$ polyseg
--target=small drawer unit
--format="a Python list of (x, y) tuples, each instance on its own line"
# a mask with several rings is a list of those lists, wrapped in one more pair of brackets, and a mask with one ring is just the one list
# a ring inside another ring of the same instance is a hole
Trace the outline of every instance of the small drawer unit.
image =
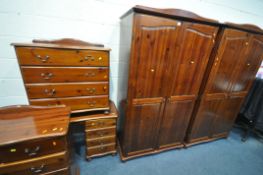
[(49, 174), (54, 175), (70, 175), (70, 161), (67, 136), (70, 112), (70, 108), (65, 106), (50, 107), (30, 106), (12, 106), (0, 108), (0, 175), (33, 175), (37, 174), (41, 175), (45, 175)]
[(59, 40), (48, 41), (44, 40), (35, 40), (31, 43), (16, 43), (12, 44), (15, 48), (16, 53), (28, 98), (30, 105), (48, 106), (64, 104), (71, 107), (72, 113), (92, 111), (109, 111), (109, 74), (110, 60), (109, 55), (110, 49), (106, 48), (102, 45), (89, 43), (83, 41), (71, 39), (63, 39)]
[(90, 114), (91, 113), (86, 113), (82, 115), (77, 114), (76, 113), (77, 117), (71, 117), (70, 120), (71, 123), (78, 122), (84, 122), (85, 128), (86, 152), (86, 157), (89, 161), (92, 158), (110, 154), (115, 155), (117, 151), (116, 150), (116, 137), (117, 139), (116, 130), (117, 126), (118, 112), (113, 102), (110, 102), (110, 108), (109, 113), (106, 113), (98, 112)]

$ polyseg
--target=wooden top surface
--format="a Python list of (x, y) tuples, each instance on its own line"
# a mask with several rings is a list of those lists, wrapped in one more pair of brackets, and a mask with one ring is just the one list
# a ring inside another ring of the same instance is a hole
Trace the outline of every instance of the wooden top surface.
[(212, 19), (202, 17), (192, 12), (184, 10), (178, 9), (172, 9), (168, 8), (164, 9), (154, 8), (144, 6), (136, 5), (122, 16), (120, 17), (122, 18), (129, 14), (129, 13), (134, 12), (143, 13), (153, 15), (163, 16), (170, 17), (180, 18), (197, 21), (208, 23), (219, 24), (219, 21)]
[(118, 113), (117, 109), (115, 105), (111, 100), (110, 103), (110, 112), (108, 114), (104, 114), (104, 112), (103, 111), (93, 112), (89, 112), (81, 114), (79, 114), (76, 116), (75, 117), (73, 113), (73, 115), (70, 119), (70, 123), (80, 122), (94, 119), (112, 118), (116, 118), (118, 117)]
[(0, 108), (0, 146), (39, 138), (53, 137), (58, 136), (62, 136), (67, 134), (69, 121), (70, 109), (71, 108), (63, 106), (51, 107), (45, 107), (24, 105), (22, 106), (14, 106), (4, 107)]
[(204, 23), (220, 26), (226, 27), (243, 30), (255, 33), (262, 34), (263, 34), (263, 29), (255, 25), (251, 24), (238, 24), (229, 22), (221, 23), (220, 22), (216, 20), (203, 17), (196, 14), (192, 12), (184, 10), (178, 9), (169, 9), (171, 8), (164, 9), (154, 8), (143, 6), (137, 5), (131, 9), (123, 15), (120, 17), (122, 18), (129, 14), (133, 12), (136, 12), (146, 14), (173, 18), (186, 20), (190, 21), (194, 21)]
[(30, 43), (12, 43), (11, 45), (18, 47), (37, 47), (50, 48), (69, 49), (90, 50), (97, 50), (104, 51), (108, 51), (112, 50), (109, 48), (105, 48), (104, 45), (101, 44), (91, 43), (83, 41), (70, 38), (62, 38), (64, 39), (52, 40), (34, 40)]

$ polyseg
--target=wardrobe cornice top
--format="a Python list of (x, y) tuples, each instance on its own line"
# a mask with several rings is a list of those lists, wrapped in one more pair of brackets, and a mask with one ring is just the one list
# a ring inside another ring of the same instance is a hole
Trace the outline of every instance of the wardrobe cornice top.
[(237, 24), (229, 22), (221, 23), (220, 22), (216, 20), (203, 17), (196, 14), (192, 12), (184, 10), (178, 9), (164, 9), (154, 8), (138, 5), (136, 5), (128, 11), (123, 15), (120, 17), (122, 18), (133, 12), (141, 13), (146, 14), (172, 18), (185, 20), (190, 21), (192, 21), (214, 25), (222, 27), (234, 28), (235, 29), (243, 30), (260, 34), (263, 34), (263, 29), (255, 25), (251, 24)]

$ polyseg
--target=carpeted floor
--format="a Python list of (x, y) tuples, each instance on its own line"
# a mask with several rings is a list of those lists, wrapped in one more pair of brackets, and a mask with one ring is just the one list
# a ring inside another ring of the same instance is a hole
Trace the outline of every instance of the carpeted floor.
[(115, 156), (110, 155), (105, 157), (97, 158), (92, 159), (90, 162), (86, 161), (84, 157), (84, 146), (79, 147), (81, 152), (75, 155), (76, 162), (80, 168), (81, 175), (263, 175), (263, 142), (251, 135), (246, 142), (241, 142), (240, 137), (240, 130), (234, 129), (231, 133), (228, 139), (223, 139), (209, 143), (201, 144), (184, 149), (173, 150), (154, 155), (139, 158), (124, 162), (120, 162), (119, 155)]

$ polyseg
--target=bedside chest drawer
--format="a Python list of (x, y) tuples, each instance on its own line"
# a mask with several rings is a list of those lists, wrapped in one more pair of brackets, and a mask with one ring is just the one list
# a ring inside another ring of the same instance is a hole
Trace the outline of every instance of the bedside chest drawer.
[(109, 87), (108, 82), (99, 82), (95, 83), (67, 83), (45, 84), (34, 84), (26, 85), (27, 92), (30, 99), (37, 98), (46, 98), (65, 97), (83, 96), (104, 95), (108, 95), (108, 90), (109, 92), (108, 85)]
[(86, 143), (88, 147), (90, 147), (102, 145), (113, 143), (117, 142), (116, 141), (116, 137), (114, 136), (105, 136), (107, 137), (102, 137), (94, 139), (86, 139)]
[(61, 49), (30, 47), (18, 47), (17, 49), (16, 47), (16, 52), (19, 59), (21, 65), (28, 65), (49, 66), (109, 66), (109, 57), (108, 52), (104, 51), (89, 50), (67, 49)]
[(86, 130), (86, 139), (91, 139), (103, 137), (108, 136), (115, 136), (116, 131), (116, 127), (112, 127), (108, 128), (95, 130)]
[(114, 148), (116, 147), (115, 143), (111, 143), (113, 144), (99, 145), (101, 146), (91, 147), (87, 148), (87, 156), (90, 156), (100, 154), (104, 154), (108, 152), (115, 152), (116, 149)]
[(71, 107), (71, 110), (76, 110), (102, 108), (109, 108), (109, 103), (108, 96), (104, 95), (103, 96), (81, 97), (60, 98), (56, 98), (52, 99), (53, 98), (43, 99), (36, 99), (30, 100), (30, 104), (32, 105), (43, 106), (48, 106), (59, 105), (63, 104)]
[(116, 126), (116, 119), (97, 119), (95, 120), (90, 120), (85, 122), (86, 130), (95, 129), (107, 127), (111, 127), (114, 126), (112, 127)]
[(108, 81), (109, 68), (94, 68), (88, 67), (90, 68), (70, 67), (28, 67), (22, 66), (21, 69), (24, 79), (25, 83), (46, 83), (73, 82), (77, 82), (98, 81)]
[(31, 159), (28, 161), (22, 161), (10, 164), (10, 165), (4, 167), (0, 165), (0, 170), (1, 174), (6, 175), (33, 175), (37, 174), (48, 173), (57, 170), (62, 169), (68, 166), (68, 160), (66, 152), (62, 152), (62, 153), (53, 154), (46, 156), (45, 156), (38, 158)]
[(0, 148), (0, 164), (2, 163), (6, 163), (16, 161), (34, 158), (35, 157), (43, 156), (49, 154), (65, 151), (67, 146), (66, 140), (65, 136), (60, 138), (52, 138), (48, 139), (36, 140), (25, 142), (5, 146)]

